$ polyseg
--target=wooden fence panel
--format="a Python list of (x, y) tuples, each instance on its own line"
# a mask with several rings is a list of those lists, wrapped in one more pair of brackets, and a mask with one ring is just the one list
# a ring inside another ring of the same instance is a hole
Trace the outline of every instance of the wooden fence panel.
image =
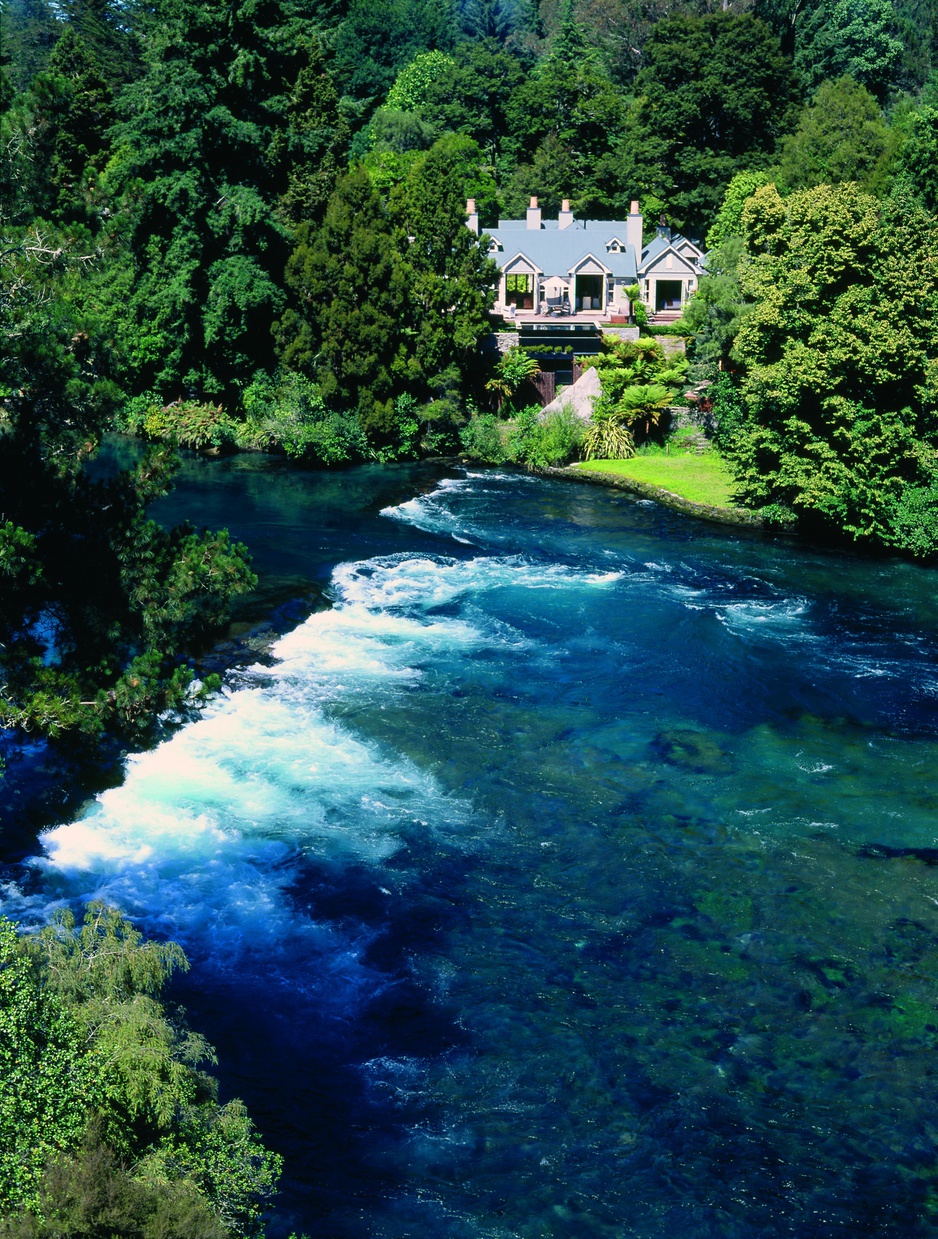
[(537, 391), (542, 408), (554, 399), (556, 392), (556, 376), (554, 372), (542, 370), (532, 377), (532, 381)]

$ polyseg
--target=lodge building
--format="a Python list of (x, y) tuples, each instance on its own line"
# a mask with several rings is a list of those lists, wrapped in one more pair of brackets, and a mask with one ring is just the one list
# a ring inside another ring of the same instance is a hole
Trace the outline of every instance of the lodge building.
[[(564, 200), (556, 220), (544, 219), (536, 197), (531, 198), (524, 220), (500, 220), (497, 227), (483, 230), (490, 239), (489, 251), (501, 273), (493, 313), (520, 326), (542, 322), (558, 327), (562, 318), (572, 325), (628, 323), (632, 306), (626, 290), (639, 287), (639, 297), (655, 321), (675, 320), (695, 291), (703, 271), (703, 251), (690, 240), (672, 232), (663, 218), (649, 244), (643, 244), (643, 217), (635, 200), (626, 219), (619, 222), (575, 219), (568, 200)], [(475, 200), (469, 199), (466, 210), (468, 227), (478, 234), (480, 230)]]

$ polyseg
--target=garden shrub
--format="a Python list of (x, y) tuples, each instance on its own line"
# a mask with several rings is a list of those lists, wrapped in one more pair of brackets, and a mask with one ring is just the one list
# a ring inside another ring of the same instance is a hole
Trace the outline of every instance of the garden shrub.
[(237, 433), (237, 424), (225, 411), (221, 405), (191, 401), (179, 400), (168, 405), (151, 404), (143, 413), (139, 431), (147, 440), (176, 442), (180, 446), (198, 450), (213, 449), (217, 450), (234, 444)]
[(508, 460), (538, 468), (554, 467), (567, 463), (578, 451), (583, 439), (584, 431), (583, 423), (568, 405), (543, 417), (538, 406), (529, 406), (521, 412), (509, 427), (507, 448)]
[(251, 450), (282, 452), (293, 459), (331, 465), (366, 459), (369, 454), (366, 437), (357, 416), (327, 410), (318, 385), (296, 372), (285, 371), (275, 376), (258, 374), (242, 396), (245, 418), (238, 428), (237, 442), (239, 447)]
[(460, 442), (463, 450), (471, 459), (488, 464), (504, 464), (509, 458), (505, 438), (508, 424), (500, 420), (490, 413), (475, 414), (460, 432)]

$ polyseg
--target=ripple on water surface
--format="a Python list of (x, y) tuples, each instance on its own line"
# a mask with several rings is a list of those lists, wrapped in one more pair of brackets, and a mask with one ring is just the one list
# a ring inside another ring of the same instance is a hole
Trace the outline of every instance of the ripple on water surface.
[[(289, 1155), (284, 1206), (292, 1223), (329, 1236), (586, 1237), (914, 1236), (938, 1234), (935, 1081), (938, 1034), (938, 850), (934, 697), (936, 629), (916, 571), (804, 555), (651, 511), (617, 495), (491, 472), (451, 480), (384, 513), (403, 539), (394, 552), (353, 557), (332, 573), (333, 604), (278, 642), (272, 666), (242, 673), (201, 719), (128, 764), (127, 777), (78, 821), (47, 832), (38, 866), (48, 900), (97, 895), (119, 903), (153, 930), (181, 938), (197, 962), (185, 998), (222, 1047), (228, 1086), (244, 1093), (270, 1138)], [(889, 571), (887, 603), (862, 591)]]

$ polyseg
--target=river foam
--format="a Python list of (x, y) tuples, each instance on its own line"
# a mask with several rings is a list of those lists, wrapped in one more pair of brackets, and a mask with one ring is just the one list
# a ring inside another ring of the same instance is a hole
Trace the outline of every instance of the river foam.
[[(99, 898), (118, 905), (153, 930), (185, 942), (222, 943), (229, 960), (245, 948), (271, 950), (297, 933), (295, 910), (289, 893), (304, 863), (366, 865), (380, 872), (416, 835), (445, 837), (448, 845), (467, 846), (483, 824), (468, 803), (449, 794), (401, 753), (384, 749), (326, 713), (330, 706), (395, 694), (419, 681), (428, 664), (465, 652), (524, 644), (518, 633), (499, 624), (480, 626), (441, 612), (464, 597), (501, 589), (528, 591), (602, 587), (619, 579), (617, 572), (591, 573), (509, 557), (452, 558), (400, 555), (338, 565), (332, 579), (333, 608), (316, 613), (273, 646), (273, 666), (249, 668), (196, 719), (153, 750), (128, 757), (122, 785), (101, 793), (79, 819), (44, 832), (42, 854), (31, 863), (43, 874), (50, 907), (70, 898)], [(27, 905), (10, 889), (3, 906), (22, 911)]]

